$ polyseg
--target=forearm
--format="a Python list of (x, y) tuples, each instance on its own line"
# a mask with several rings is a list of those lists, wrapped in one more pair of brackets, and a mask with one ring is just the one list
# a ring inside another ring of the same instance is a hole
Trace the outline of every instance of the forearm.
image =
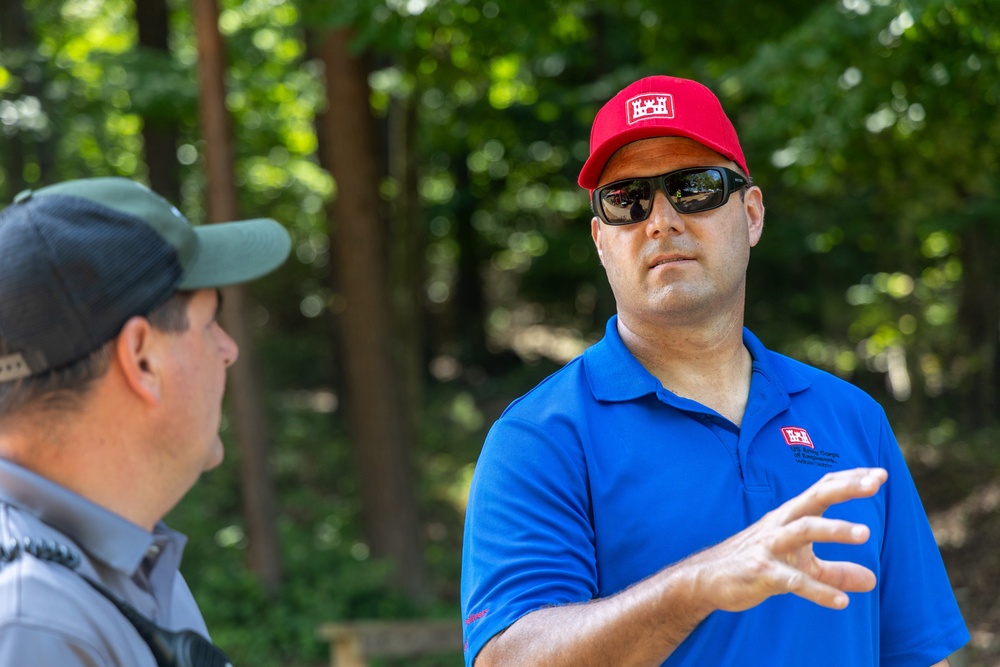
[(712, 610), (697, 594), (695, 567), (683, 562), (667, 568), (613, 596), (580, 604), (546, 608), (528, 614), (491, 640), (477, 656), (476, 667), (517, 667), (534, 665), (583, 667), (613, 665), (625, 667), (659, 666)]
[(876, 586), (874, 573), (857, 563), (822, 561), (814, 556), (812, 542), (864, 543), (871, 533), (866, 526), (820, 516), (833, 504), (874, 495), (886, 478), (885, 470), (860, 468), (827, 475), (803, 493), (775, 509), (744, 530), (721, 543), (670, 566), (614, 596), (583, 604), (549, 608), (529, 613), (492, 639), (477, 656), (476, 667), (621, 665), (629, 667), (656, 666), (663, 662), (714, 609), (736, 612), (747, 610), (775, 595), (791, 593), (831, 609), (842, 609), (849, 603), (847, 592), (868, 592)]

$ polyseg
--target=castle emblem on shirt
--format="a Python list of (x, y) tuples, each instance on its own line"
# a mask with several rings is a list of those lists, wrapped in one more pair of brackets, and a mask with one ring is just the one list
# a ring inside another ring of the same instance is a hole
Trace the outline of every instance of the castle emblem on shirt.
[[(780, 429), (782, 436), (795, 463), (829, 469), (841, 469), (846, 466), (841, 460), (841, 453), (834, 451), (828, 451), (824, 449), (817, 449), (813, 440), (805, 428), (788, 426)], [(825, 446), (821, 441), (820, 446)]]
[(668, 118), (674, 118), (674, 108), (671, 95), (662, 93), (650, 93), (633, 97), (626, 102), (627, 120), (629, 125), (641, 120), (657, 117)]
[(808, 433), (805, 429), (797, 427), (782, 427), (781, 431), (787, 445), (792, 446), (804, 446), (814, 450), (814, 445)]

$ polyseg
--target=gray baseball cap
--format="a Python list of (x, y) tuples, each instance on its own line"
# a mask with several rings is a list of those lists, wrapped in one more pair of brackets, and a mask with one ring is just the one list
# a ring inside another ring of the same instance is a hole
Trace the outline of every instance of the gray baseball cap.
[(0, 358), (0, 383), (40, 374), (79, 360), (116, 336), (129, 317), (146, 314), (178, 291), (222, 287), (255, 279), (279, 267), (290, 253), (289, 233), (277, 222), (268, 218), (194, 226), (170, 203), (141, 184), (128, 179), (111, 177), (73, 180), (18, 194), (13, 203), (0, 213), (0, 335), (13, 352)]

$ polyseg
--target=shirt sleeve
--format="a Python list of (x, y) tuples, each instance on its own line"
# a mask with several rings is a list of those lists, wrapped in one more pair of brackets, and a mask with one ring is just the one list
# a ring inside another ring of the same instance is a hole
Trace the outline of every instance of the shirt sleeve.
[(897, 442), (883, 413), (880, 438), (880, 463), (890, 472), (885, 486), (886, 500), (885, 536), (880, 557), (881, 562), (880, 601), (880, 664), (884, 667), (926, 667), (943, 660), (966, 643), (970, 637), (961, 615), (938, 548), (918, 494)]
[(98, 648), (80, 639), (62, 633), (52, 628), (26, 623), (8, 623), (0, 628), (0, 667), (22, 667), (26, 665), (59, 665), (65, 667), (114, 667), (108, 657), (100, 652)]
[(594, 536), (585, 462), (578, 436), (567, 426), (542, 426), (506, 416), (494, 424), (486, 440), (474, 474), (466, 517), (462, 575), (465, 663), (471, 666), (482, 647), (494, 636), (526, 614), (543, 607), (591, 600), (597, 593)]

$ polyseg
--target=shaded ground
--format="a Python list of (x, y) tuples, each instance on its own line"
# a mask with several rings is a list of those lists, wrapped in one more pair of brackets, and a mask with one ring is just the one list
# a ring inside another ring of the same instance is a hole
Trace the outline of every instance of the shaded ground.
[(953, 667), (1000, 667), (1000, 455), (959, 444), (945, 452), (928, 446), (904, 446), (915, 481), (922, 497), (959, 603), (972, 637), (970, 643), (953, 661)]

